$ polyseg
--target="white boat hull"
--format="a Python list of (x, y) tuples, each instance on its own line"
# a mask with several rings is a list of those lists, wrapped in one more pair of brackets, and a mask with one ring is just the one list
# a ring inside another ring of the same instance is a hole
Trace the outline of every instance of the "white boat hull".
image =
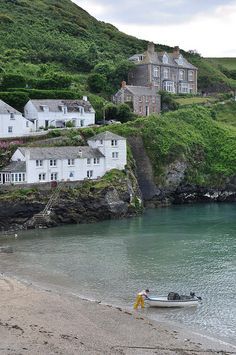
[(188, 307), (197, 306), (199, 302), (199, 300), (195, 298), (194, 299), (184, 300), (168, 300), (168, 298), (166, 297), (151, 297), (145, 301), (149, 306), (154, 307), (174, 307), (172, 308), (179, 307)]

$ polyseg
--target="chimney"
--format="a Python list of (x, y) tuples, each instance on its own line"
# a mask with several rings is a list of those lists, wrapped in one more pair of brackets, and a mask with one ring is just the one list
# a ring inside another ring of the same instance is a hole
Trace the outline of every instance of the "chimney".
[(83, 101), (88, 101), (88, 100), (87, 96), (83, 96)]
[(126, 86), (126, 81), (123, 80), (121, 83), (121, 87), (123, 90)]
[(155, 46), (153, 42), (149, 42), (148, 45), (147, 51), (151, 54), (154, 54), (155, 52)]
[(78, 155), (81, 159), (82, 157), (82, 150), (80, 148), (78, 151)]
[(179, 46), (175, 46), (173, 50), (173, 52), (174, 56), (178, 57), (180, 53), (180, 49)]

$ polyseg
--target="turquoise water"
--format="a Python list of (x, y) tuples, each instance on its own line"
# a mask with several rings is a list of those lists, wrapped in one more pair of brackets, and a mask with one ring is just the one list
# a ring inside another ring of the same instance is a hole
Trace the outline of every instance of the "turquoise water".
[(146, 309), (146, 314), (158, 320), (165, 319), (187, 325), (192, 329), (204, 331), (235, 343), (236, 315), (235, 297), (236, 281), (236, 204), (210, 204), (208, 205), (180, 206), (146, 211), (143, 216), (124, 220), (110, 221), (89, 225), (70, 225), (47, 230), (20, 232), (18, 239), (10, 238), (0, 238), (0, 244), (13, 245), (14, 254), (0, 254), (1, 271), (11, 274), (43, 286), (71, 292), (87, 298), (127, 307), (131, 307), (137, 290), (149, 287), (152, 294), (166, 295), (170, 291), (176, 291), (182, 294), (192, 291), (203, 298), (203, 303), (196, 308), (186, 309)]

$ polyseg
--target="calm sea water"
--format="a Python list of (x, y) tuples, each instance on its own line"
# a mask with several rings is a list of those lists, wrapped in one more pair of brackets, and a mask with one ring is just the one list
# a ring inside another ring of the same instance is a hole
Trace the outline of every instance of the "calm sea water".
[(236, 287), (236, 204), (211, 204), (207, 205), (181, 206), (146, 211), (144, 215), (136, 218), (85, 225), (73, 225), (47, 230), (20, 232), (18, 239), (0, 237), (0, 245), (13, 245), (14, 254), (0, 254), (0, 271), (10, 274), (46, 287), (59, 289), (91, 299), (101, 300), (106, 303), (127, 307), (131, 307), (137, 291), (146, 287), (150, 288), (152, 294), (166, 295), (170, 291), (189, 294), (191, 290), (204, 299), (202, 305), (191, 309), (146, 309), (146, 314), (158, 320), (166, 319), (186, 325), (195, 330), (201, 330), (235, 343), (236, 335), (236, 300), (235, 295)]

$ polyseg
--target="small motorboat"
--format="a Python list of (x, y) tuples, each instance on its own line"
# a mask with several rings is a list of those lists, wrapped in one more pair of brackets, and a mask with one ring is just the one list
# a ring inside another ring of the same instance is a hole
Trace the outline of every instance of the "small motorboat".
[(177, 293), (172, 292), (165, 296), (154, 297), (152, 296), (148, 297), (145, 301), (149, 306), (154, 307), (174, 307), (172, 308), (179, 307), (188, 307), (197, 306), (202, 299), (199, 297), (195, 296), (195, 294), (191, 292), (189, 296), (187, 295), (180, 295)]

